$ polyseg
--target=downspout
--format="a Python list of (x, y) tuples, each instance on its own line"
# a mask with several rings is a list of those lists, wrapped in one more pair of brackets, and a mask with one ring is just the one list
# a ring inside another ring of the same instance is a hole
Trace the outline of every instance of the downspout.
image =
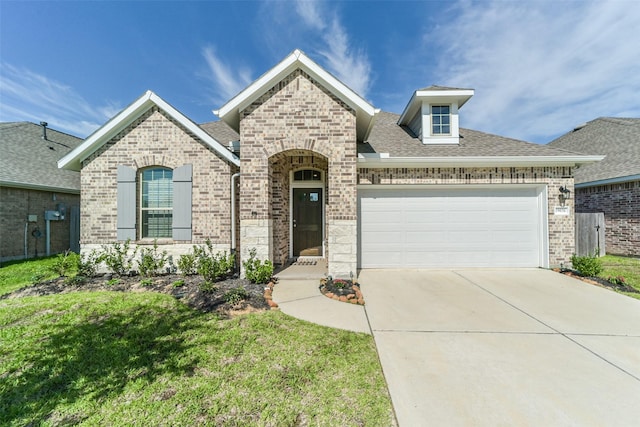
[(27, 259), (28, 255), (28, 242), (27, 238), (28, 228), (28, 222), (25, 222), (24, 233), (24, 259)]
[(232, 175), (231, 180), (231, 253), (235, 258), (236, 250), (236, 187), (235, 183), (237, 178), (239, 178), (241, 174), (239, 172)]

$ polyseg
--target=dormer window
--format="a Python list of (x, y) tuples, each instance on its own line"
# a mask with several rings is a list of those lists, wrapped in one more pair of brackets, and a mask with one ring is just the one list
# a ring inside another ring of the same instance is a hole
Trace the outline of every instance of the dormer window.
[(416, 90), (397, 123), (402, 126), (406, 126), (420, 139), (423, 144), (460, 144), (459, 127), (459, 110), (474, 94), (473, 89), (465, 89), (436, 86)]
[(431, 106), (431, 119), (432, 135), (451, 135), (451, 119), (450, 106), (446, 105), (442, 105), (440, 106)]

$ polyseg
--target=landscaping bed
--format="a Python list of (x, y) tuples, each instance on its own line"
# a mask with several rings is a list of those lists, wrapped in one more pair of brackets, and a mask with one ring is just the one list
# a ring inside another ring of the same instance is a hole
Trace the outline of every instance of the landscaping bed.
[(616, 291), (626, 293), (636, 294), (640, 295), (640, 291), (629, 285), (623, 282), (621, 284), (616, 277), (613, 281), (608, 280), (601, 277), (593, 276), (585, 276), (581, 274), (577, 271), (569, 269), (556, 269), (556, 271), (569, 276), (574, 277), (588, 283), (604, 287), (609, 288)]
[(331, 277), (327, 278), (321, 279), (319, 289), (322, 294), (329, 298), (343, 302), (360, 305), (364, 305), (365, 304), (363, 296), (360, 290), (360, 286), (358, 283), (351, 280), (339, 279), (333, 279)]
[[(200, 276), (183, 276), (175, 274), (170, 274), (149, 278), (145, 278), (139, 275), (131, 276), (114, 276), (108, 274), (86, 279), (82, 282), (76, 282), (65, 277), (61, 277), (27, 286), (7, 294), (0, 296), (0, 299), (47, 295), (83, 291), (151, 292), (157, 292), (170, 295), (192, 308), (205, 312), (215, 312), (227, 317), (249, 312), (269, 310), (270, 305), (265, 297), (265, 289), (268, 285), (252, 283), (246, 279), (232, 278), (209, 284)], [(267, 292), (267, 298), (270, 298), (270, 292)]]

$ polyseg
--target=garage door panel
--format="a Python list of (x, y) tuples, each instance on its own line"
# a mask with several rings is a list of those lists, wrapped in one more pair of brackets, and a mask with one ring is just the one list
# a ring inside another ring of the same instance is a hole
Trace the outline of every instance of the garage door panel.
[(360, 192), (360, 251), (362, 268), (385, 267), (429, 267), (538, 266), (540, 262), (540, 220), (541, 214), (536, 189), (484, 189), (466, 190), (409, 190), (380, 192), (373, 190)]

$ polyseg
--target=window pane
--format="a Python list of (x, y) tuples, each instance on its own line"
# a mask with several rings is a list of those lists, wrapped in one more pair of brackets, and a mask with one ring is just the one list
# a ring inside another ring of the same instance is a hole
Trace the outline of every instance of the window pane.
[(440, 133), (445, 134), (449, 134), (450, 132), (450, 126), (448, 125), (444, 125), (446, 126), (442, 126), (442, 132)]
[(147, 210), (142, 212), (142, 231), (143, 237), (158, 238), (168, 238), (172, 237), (172, 212), (163, 210)]
[(446, 124), (446, 125), (450, 124), (450, 116), (446, 115), (441, 117), (442, 121), (441, 122), (442, 124)]
[(448, 106), (441, 106), (440, 109), (441, 107), (440, 113), (443, 114), (448, 114), (451, 112), (449, 111), (450, 107)]

